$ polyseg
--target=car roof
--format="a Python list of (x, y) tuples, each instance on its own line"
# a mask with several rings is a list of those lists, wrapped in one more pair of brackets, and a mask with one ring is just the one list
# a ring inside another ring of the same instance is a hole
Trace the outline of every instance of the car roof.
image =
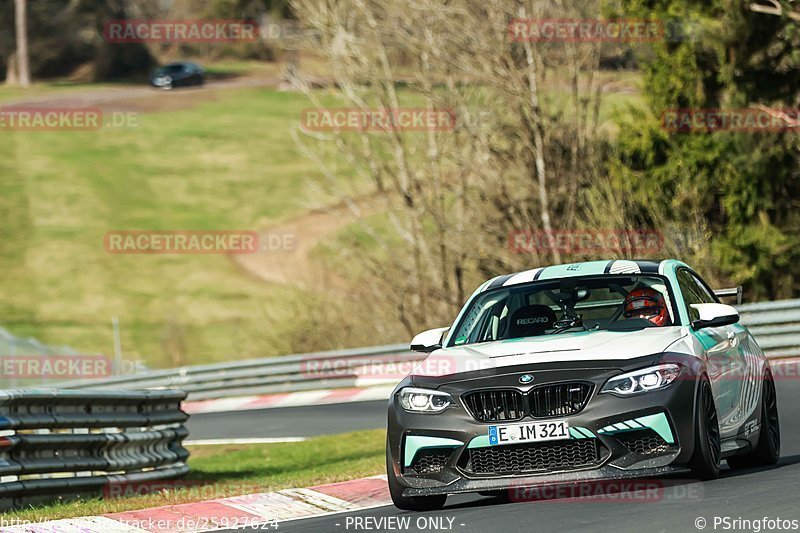
[(479, 292), (503, 286), (508, 286), (540, 280), (548, 280), (587, 276), (629, 274), (663, 274), (669, 269), (673, 269), (679, 266), (688, 267), (683, 263), (673, 259), (665, 260), (600, 260), (547, 266), (495, 277), (487, 281), (479, 288)]

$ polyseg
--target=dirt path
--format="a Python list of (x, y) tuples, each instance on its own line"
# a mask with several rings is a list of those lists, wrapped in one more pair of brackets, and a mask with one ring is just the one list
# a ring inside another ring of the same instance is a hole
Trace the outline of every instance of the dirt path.
[(202, 101), (214, 100), (215, 91), (234, 89), (264, 87), (276, 88), (282, 83), (278, 77), (243, 77), (229, 80), (209, 81), (202, 87), (181, 88), (170, 91), (164, 91), (145, 86), (132, 86), (106, 87), (95, 89), (68, 91), (62, 93), (50, 94), (4, 102), (0, 102), (0, 107), (6, 108), (38, 106), (52, 108), (97, 107), (104, 110), (118, 110), (148, 112), (155, 112), (184, 109)]
[[(382, 203), (380, 198), (374, 195), (359, 198), (347, 203), (343, 202), (328, 208), (313, 210), (298, 216), (286, 222), (260, 231), (259, 244), (267, 243), (268, 249), (252, 254), (235, 255), (231, 256), (236, 264), (252, 276), (267, 282), (287, 284), (306, 288), (314, 281), (324, 278), (327, 285), (336, 284), (337, 277), (312, 260), (311, 253), (315, 246), (328, 236), (356, 221), (380, 210)], [(285, 250), (281, 245), (291, 243)]]

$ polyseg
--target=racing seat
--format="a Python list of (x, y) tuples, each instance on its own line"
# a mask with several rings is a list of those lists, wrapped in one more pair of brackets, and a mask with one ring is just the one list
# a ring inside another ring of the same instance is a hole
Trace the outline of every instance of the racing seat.
[(553, 309), (546, 305), (536, 304), (522, 307), (514, 311), (510, 318), (509, 328), (507, 338), (517, 338), (531, 336), (542, 335), (548, 329), (552, 329), (557, 319), (556, 314)]

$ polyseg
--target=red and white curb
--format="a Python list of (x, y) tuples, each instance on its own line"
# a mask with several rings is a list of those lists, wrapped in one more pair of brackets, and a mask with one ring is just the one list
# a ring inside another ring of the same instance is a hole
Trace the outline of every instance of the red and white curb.
[(375, 476), (350, 481), (297, 489), (287, 489), (274, 492), (255, 494), (191, 503), (88, 517), (50, 521), (2, 528), (2, 532), (31, 533), (190, 533), (256, 526), (263, 524), (276, 524), (285, 521), (390, 505), (391, 501), (385, 476)]
[(380, 400), (388, 400), (395, 385), (357, 388), (330, 389), (266, 395), (228, 398), (183, 402), (182, 409), (189, 414), (195, 414), (253, 410), (272, 408), (306, 406)]

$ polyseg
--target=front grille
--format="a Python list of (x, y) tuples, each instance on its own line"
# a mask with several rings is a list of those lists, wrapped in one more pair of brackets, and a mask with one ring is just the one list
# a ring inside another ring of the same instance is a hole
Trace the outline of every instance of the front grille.
[(630, 451), (642, 455), (655, 455), (668, 452), (672, 447), (657, 433), (651, 429), (643, 429), (623, 432), (612, 436), (618, 440)]
[(497, 389), (471, 392), (463, 396), (465, 405), (475, 419), (483, 422), (519, 420), (524, 416), (523, 398), (521, 392), (511, 389)]
[(578, 468), (598, 464), (601, 459), (599, 444), (596, 438), (589, 438), (555, 442), (529, 443), (470, 449), (468, 450), (466, 463), (463, 467), (466, 472), (481, 475), (515, 475)]
[(532, 416), (542, 418), (572, 415), (582, 410), (585, 406), (592, 390), (592, 384), (578, 382), (542, 386), (534, 388), (529, 394), (530, 410)]
[(437, 449), (425, 449), (418, 451), (410, 466), (404, 468), (404, 474), (412, 475), (429, 474), (436, 473), (442, 470), (453, 452), (453, 448), (443, 449)]

